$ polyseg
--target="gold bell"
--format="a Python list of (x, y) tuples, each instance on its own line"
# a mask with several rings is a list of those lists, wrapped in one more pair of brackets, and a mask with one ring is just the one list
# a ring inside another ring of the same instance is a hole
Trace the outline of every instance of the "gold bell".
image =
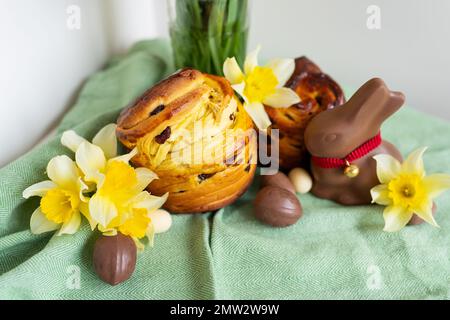
[(353, 164), (350, 164), (347, 160), (346, 162), (346, 166), (344, 170), (344, 174), (348, 177), (350, 178), (354, 178), (358, 176), (359, 174), (359, 167)]

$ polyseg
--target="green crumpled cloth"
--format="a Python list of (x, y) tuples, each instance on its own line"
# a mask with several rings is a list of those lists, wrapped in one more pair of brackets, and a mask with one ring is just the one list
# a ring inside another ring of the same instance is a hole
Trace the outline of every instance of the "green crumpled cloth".
[[(383, 233), (382, 207), (374, 206), (346, 207), (308, 195), (299, 196), (304, 209), (304, 217), (295, 225), (281, 230), (263, 225), (253, 217), (251, 204), (258, 182), (257, 178), (249, 191), (235, 203), (215, 213), (196, 215), (176, 215), (170, 232), (156, 236), (154, 248), (147, 247), (139, 256), (136, 269), (129, 281), (113, 287), (101, 281), (93, 271), (91, 259), (94, 241), (99, 234), (91, 232), (86, 221), (76, 235), (56, 237), (53, 233), (34, 235), (29, 232), (29, 218), (39, 203), (39, 198), (24, 200), (21, 195), (23, 190), (30, 185), (45, 179), (45, 167), (50, 158), (60, 154), (74, 155), (59, 144), (60, 134), (70, 127), (89, 139), (106, 124), (115, 121), (119, 111), (133, 99), (156, 82), (173, 71), (170, 61), (170, 48), (164, 39), (137, 43), (126, 56), (113, 60), (106, 69), (90, 77), (83, 89), (75, 106), (68, 112), (60, 125), (56, 136), (0, 170), (0, 299), (276, 299), (420, 299), (425, 298), (448, 299), (450, 294), (450, 194), (445, 194), (436, 201), (438, 208), (437, 219), (440, 229), (426, 224), (406, 228), (397, 233)], [(404, 155), (425, 144), (430, 147), (425, 156), (427, 172), (450, 172), (450, 124), (404, 107), (383, 126), (383, 136), (398, 146)]]

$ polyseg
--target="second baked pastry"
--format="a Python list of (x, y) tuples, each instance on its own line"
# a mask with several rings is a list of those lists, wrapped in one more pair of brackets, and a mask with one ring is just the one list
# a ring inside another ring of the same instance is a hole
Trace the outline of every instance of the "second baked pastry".
[(301, 102), (288, 108), (274, 108), (266, 106), (265, 109), (269, 116), (272, 122), (271, 129), (279, 129), (279, 145), (280, 167), (286, 170), (301, 166), (307, 166), (309, 161), (308, 155), (304, 143), (304, 131), (309, 120), (317, 114), (325, 110), (330, 109), (343, 104), (345, 100), (343, 92), (339, 85), (329, 76), (321, 71), (319, 67), (306, 57), (300, 57), (295, 60), (295, 71), (285, 86), (294, 90), (301, 97)]

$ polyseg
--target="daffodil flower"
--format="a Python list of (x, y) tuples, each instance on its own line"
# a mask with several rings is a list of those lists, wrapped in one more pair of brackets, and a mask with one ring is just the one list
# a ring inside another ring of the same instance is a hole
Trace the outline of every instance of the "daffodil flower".
[(97, 225), (100, 231), (106, 234), (113, 235), (118, 231), (133, 238), (139, 247), (139, 239), (146, 236), (151, 240), (153, 236), (153, 228), (151, 223), (150, 214), (161, 207), (167, 199), (167, 194), (161, 197), (151, 195), (144, 189), (158, 176), (147, 168), (139, 168), (135, 169), (128, 164), (129, 160), (136, 154), (136, 150), (122, 156), (106, 160), (101, 148), (88, 142), (82, 142), (76, 153), (76, 162), (84, 174), (87, 181), (94, 182), (97, 186), (97, 190), (89, 202), (89, 211), (93, 227)]
[(438, 226), (432, 214), (433, 200), (435, 198), (450, 187), (450, 175), (444, 174), (434, 174), (426, 176), (422, 156), (427, 148), (420, 148), (410, 154), (402, 164), (390, 155), (384, 154), (378, 155), (374, 157), (377, 164), (377, 175), (381, 184), (371, 189), (371, 194), (373, 201), (378, 204), (386, 206), (383, 214), (385, 222), (384, 230), (390, 232), (394, 232), (403, 228), (411, 219), (414, 213), (420, 217), (420, 218), (434, 226)]
[(40, 205), (33, 213), (30, 222), (31, 233), (38, 234), (59, 229), (58, 235), (75, 233), (79, 228), (81, 221), (80, 211), (83, 215), (88, 215), (88, 199), (82, 193), (89, 188), (82, 180), (81, 173), (73, 160), (66, 156), (58, 156), (51, 159), (47, 167), (47, 174), (50, 180), (40, 182), (29, 187), (23, 191), (23, 197), (28, 198), (34, 196), (42, 197)]
[(161, 197), (150, 195), (145, 189), (158, 175), (146, 168), (133, 168), (128, 162), (138, 153), (136, 148), (129, 153), (121, 156), (117, 156), (117, 140), (115, 136), (115, 125), (111, 124), (102, 129), (94, 138), (92, 144), (72, 131), (64, 132), (62, 139), (62, 143), (75, 151), (76, 162), (84, 175), (84, 180), (89, 183), (93, 183), (96, 187), (96, 192), (89, 201), (89, 221), (93, 230), (96, 226), (103, 233), (107, 235), (113, 235), (120, 232), (133, 238), (140, 249), (142, 245), (138, 240), (147, 236), (152, 243), (154, 231), (150, 215), (164, 204), (168, 195), (166, 194)]
[[(102, 128), (95, 136), (91, 143), (101, 148), (106, 158), (108, 159), (116, 157), (118, 148), (117, 143), (117, 139), (115, 133), (117, 125), (113, 123), (111, 123)], [(88, 142), (86, 139), (80, 136), (73, 130), (68, 130), (63, 133), (61, 139), (61, 144), (65, 146), (75, 153), (82, 142)]]
[(301, 101), (300, 98), (292, 89), (283, 87), (294, 71), (295, 67), (295, 63), (293, 59), (276, 59), (269, 62), (264, 66), (258, 66), (258, 57), (260, 46), (255, 51), (251, 52), (246, 58), (243, 73), (235, 58), (227, 58), (224, 63), (223, 70), (225, 76), (230, 82), (233, 88), (244, 100), (244, 108), (253, 120), (256, 126), (261, 130), (265, 130), (272, 124), (264, 108), (265, 105), (277, 108), (286, 108)]

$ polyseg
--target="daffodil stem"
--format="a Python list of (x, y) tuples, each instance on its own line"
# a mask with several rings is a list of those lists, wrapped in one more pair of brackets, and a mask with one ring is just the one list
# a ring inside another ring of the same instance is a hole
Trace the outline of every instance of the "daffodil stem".
[(223, 75), (222, 66), (226, 58), (234, 56), (242, 64), (245, 57), (248, 31), (248, 0), (175, 0), (175, 8), (176, 16), (170, 25), (170, 31), (174, 55), (175, 64), (177, 68), (188, 67), (192, 67), (208, 73)]

